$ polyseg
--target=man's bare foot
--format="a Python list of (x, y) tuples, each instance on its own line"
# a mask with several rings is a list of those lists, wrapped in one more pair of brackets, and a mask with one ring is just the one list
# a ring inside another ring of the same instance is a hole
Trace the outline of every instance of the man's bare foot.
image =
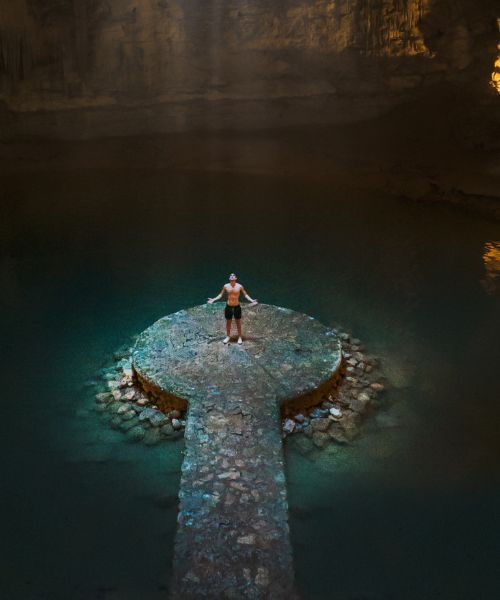
[(223, 343), (226, 344), (229, 342), (230, 338), (231, 337), (227, 336), (223, 339)]
[(238, 338), (238, 344), (242, 344), (243, 341), (241, 336), (239, 337)]

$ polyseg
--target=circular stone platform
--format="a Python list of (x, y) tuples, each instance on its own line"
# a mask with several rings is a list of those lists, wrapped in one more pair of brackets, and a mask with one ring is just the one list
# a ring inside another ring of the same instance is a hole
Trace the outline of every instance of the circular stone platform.
[[(243, 344), (239, 346), (235, 335), (227, 346), (221, 342), (225, 334), (224, 303), (201, 305), (169, 315), (160, 319), (142, 333), (137, 340), (132, 357), (132, 363), (135, 374), (143, 389), (159, 400), (166, 397), (180, 408), (186, 408), (186, 401), (203, 393), (210, 385), (229, 393), (232, 387), (258, 379), (267, 386), (281, 403), (318, 391), (334, 379), (341, 364), (341, 344), (334, 332), (310, 316), (288, 309), (267, 304), (243, 305), (242, 314)], [(236, 327), (233, 320), (233, 333), (236, 334)]]

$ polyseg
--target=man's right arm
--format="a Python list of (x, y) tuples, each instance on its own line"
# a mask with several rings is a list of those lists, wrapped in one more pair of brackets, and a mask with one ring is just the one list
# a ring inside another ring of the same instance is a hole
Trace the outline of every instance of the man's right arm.
[(225, 291), (225, 286), (223, 286), (218, 296), (214, 298), (208, 298), (208, 303), (210, 303), (210, 304), (222, 298), (226, 290)]

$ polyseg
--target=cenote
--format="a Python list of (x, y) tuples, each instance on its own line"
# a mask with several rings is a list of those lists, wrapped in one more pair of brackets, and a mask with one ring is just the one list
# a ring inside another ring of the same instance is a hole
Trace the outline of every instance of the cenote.
[(116, 348), (164, 314), (201, 303), (218, 292), (228, 273), (236, 269), (252, 297), (312, 314), (326, 324), (340, 323), (363, 339), (385, 365), (388, 382), (381, 409), (365, 419), (361, 434), (351, 446), (334, 446), (303, 455), (291, 436), (285, 443), (291, 531), (297, 581), (304, 598), (493, 598), (498, 582), (498, 425), (498, 296), (485, 288), (484, 246), (498, 237), (497, 223), (445, 206), (429, 206), (373, 195), (354, 195), (346, 189), (263, 176), (192, 173), (82, 171), (69, 173), (32, 173), (29, 181), (19, 176), (5, 178), (3, 212), (2, 298), (3, 440), (3, 585), (5, 598), (163, 598), (168, 590), (183, 440), (153, 448), (124, 443), (122, 434), (102, 425), (83, 385)]
[[(314, 445), (302, 431), (283, 438), (285, 478), (276, 410), (269, 428), (276, 442), (254, 464), (277, 465), (266, 499), (288, 495), (289, 536), (286, 527), (286, 502), (282, 501), (283, 563), (291, 578), (273, 578), (274, 589), (294, 582), (301, 600), (493, 600), (499, 591), (500, 403), (498, 334), (500, 322), (500, 13), (497, 0), (223, 0), (2, 0), (0, 10), (0, 267), (1, 345), (1, 600), (179, 600), (175, 596), (176, 533), (185, 518), (178, 499), (190, 439), (187, 433), (153, 446), (129, 441), (97, 412), (93, 384), (119, 350), (166, 315), (199, 306), (216, 296), (232, 272), (259, 303), (315, 317), (333, 337), (333, 327), (352, 334), (380, 364), (376, 401), (371, 397), (356, 438)], [(269, 578), (240, 570), (245, 600), (283, 600), (269, 595)], [(235, 585), (221, 577), (224, 598), (207, 589), (181, 600), (239, 600)], [(243, 556), (252, 558), (252, 533), (243, 535)], [(224, 337), (224, 302), (220, 302), (220, 335)], [(363, 373), (377, 363), (356, 359)], [(301, 354), (293, 364), (309, 366)], [(336, 337), (339, 374), (341, 342)]]

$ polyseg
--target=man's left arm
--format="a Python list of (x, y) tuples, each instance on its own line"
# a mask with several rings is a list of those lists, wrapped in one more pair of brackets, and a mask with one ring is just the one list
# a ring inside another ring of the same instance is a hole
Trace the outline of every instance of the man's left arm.
[(253, 304), (256, 304), (257, 302), (256, 298), (255, 300), (250, 297), (243, 286), (241, 290), (244, 296), (247, 300)]

